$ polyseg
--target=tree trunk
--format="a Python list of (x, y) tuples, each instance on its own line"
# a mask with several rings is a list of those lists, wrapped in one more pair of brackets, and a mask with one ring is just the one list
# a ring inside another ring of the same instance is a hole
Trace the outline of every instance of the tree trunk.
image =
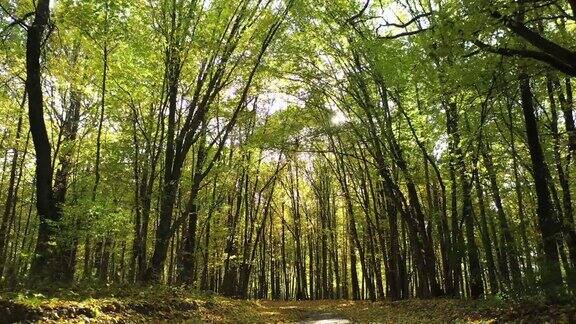
[(34, 257), (30, 271), (31, 279), (50, 280), (59, 273), (57, 264), (58, 256), (57, 249), (51, 242), (55, 240), (56, 234), (55, 225), (60, 221), (61, 215), (54, 201), (52, 184), (53, 174), (51, 148), (44, 119), (42, 86), (41, 81), (41, 67), (40, 63), (42, 46), (50, 14), (49, 0), (38, 0), (36, 4), (34, 21), (27, 31), (26, 54), (26, 90), (28, 94), (28, 109), (29, 123), (36, 154), (36, 206), (39, 219), (39, 225), (37, 241), (34, 253)]
[(480, 179), (478, 173), (477, 168), (475, 168), (473, 177), (475, 181), (477, 195), (479, 208), (480, 224), (480, 231), (482, 238), (488, 271), (488, 277), (490, 286), (491, 294), (495, 295), (498, 291), (498, 286), (497, 275), (490, 236), (489, 237), (489, 232), (487, 219), (484, 201), (484, 193)]
[(19, 145), (21, 134), (23, 118), (23, 111), (26, 100), (26, 92), (22, 99), (15, 137), (15, 143), (12, 152), (12, 158), (5, 206), (0, 225), (0, 277), (4, 272), (7, 262), (7, 250), (9, 235), (8, 226), (12, 221), (11, 216), (15, 216), (12, 212), (16, 204), (16, 195), (19, 187), (16, 185), (18, 166), (19, 155), (20, 149)]
[(557, 235), (560, 230), (550, 195), (548, 180), (548, 169), (541, 146), (533, 101), (533, 96), (530, 87), (530, 78), (520, 66), (519, 77), (519, 83), (521, 98), (522, 108), (525, 121), (525, 127), (527, 135), (528, 145), (532, 163), (532, 171), (537, 199), (537, 206), (538, 224), (542, 238), (544, 251), (544, 259), (542, 273), (542, 278), (543, 284), (549, 296), (554, 298), (555, 291), (561, 287), (562, 283), (562, 278), (559, 261), (558, 252), (558, 242)]
[[(183, 148), (179, 148), (176, 142), (177, 120), (176, 121), (181, 66), (179, 50), (175, 44), (169, 43), (165, 55), (165, 73), (166, 91), (168, 98), (168, 114), (163, 182), (161, 193), (159, 214), (159, 221), (157, 229), (153, 255), (143, 280), (150, 282), (161, 282), (165, 263), (168, 253), (169, 242), (172, 235), (172, 223), (173, 211), (181, 176), (183, 164), (188, 151)], [(176, 40), (170, 39), (170, 43)], [(175, 11), (176, 7), (171, 9)]]
[[(522, 288), (522, 283), (517, 250), (516, 244), (510, 227), (504, 209), (496, 175), (496, 171), (490, 151), (490, 146), (487, 144), (482, 146), (482, 152), (485, 164), (489, 177), (491, 191), (496, 209), (502, 235), (501, 242), (509, 266), (513, 287), (516, 291)], [(506, 281), (510, 282), (507, 271), (502, 275), (506, 276)]]
[[(62, 148), (59, 159), (59, 169), (56, 173), (54, 181), (54, 197), (57, 208), (61, 211), (66, 200), (69, 178), (73, 164), (72, 157), (74, 153), (74, 146), (78, 131), (80, 119), (80, 94), (76, 89), (70, 89), (70, 105), (66, 111), (66, 115), (61, 132), (63, 133), (62, 140)], [(68, 283), (73, 280), (76, 262), (76, 256), (78, 241), (75, 227), (68, 227), (64, 229), (68, 237), (64, 239), (60, 246), (59, 256), (60, 260), (60, 281)]]

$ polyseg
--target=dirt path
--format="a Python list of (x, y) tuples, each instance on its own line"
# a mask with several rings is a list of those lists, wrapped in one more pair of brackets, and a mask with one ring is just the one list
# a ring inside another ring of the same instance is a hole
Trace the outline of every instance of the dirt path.
[(260, 306), (260, 311), (270, 315), (271, 321), (307, 323), (308, 324), (345, 324), (353, 322), (346, 315), (345, 311), (348, 305), (347, 301), (260, 301), (256, 303)]
[(347, 324), (352, 323), (350, 320), (343, 318), (340, 315), (328, 312), (313, 311), (313, 312), (308, 313), (305, 319), (301, 321), (301, 323), (312, 324)]

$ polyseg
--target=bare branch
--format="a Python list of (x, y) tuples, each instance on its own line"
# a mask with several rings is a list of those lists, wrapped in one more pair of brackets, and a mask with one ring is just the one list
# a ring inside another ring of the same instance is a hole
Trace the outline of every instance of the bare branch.
[(407, 22), (405, 23), (390, 23), (386, 22), (386, 24), (382, 24), (377, 28), (384, 27), (392, 27), (405, 28), (422, 18), (427, 17), (433, 14), (433, 12), (427, 12), (415, 16)]
[(357, 19), (364, 15), (364, 14), (368, 7), (370, 3), (370, 0), (367, 0), (362, 9), (356, 14), (346, 20), (347, 23), (353, 24), (355, 21)]
[(421, 32), (427, 31), (430, 28), (423, 28), (425, 29), (420, 29), (412, 31), (409, 31), (398, 34), (386, 36), (379, 36), (379, 38), (384, 39), (395, 39), (399, 38), (413, 35), (417, 34)]
[(25, 22), (28, 18), (34, 15), (34, 12), (30, 12), (26, 14), (20, 18), (18, 18), (10, 14), (7, 10), (7, 9), (0, 5), (0, 7), (6, 14), (10, 16), (10, 17), (13, 21), (8, 24), (0, 33), (0, 35), (2, 35), (8, 31), (11, 28), (17, 25), (18, 25), (25, 29), (29, 27)]

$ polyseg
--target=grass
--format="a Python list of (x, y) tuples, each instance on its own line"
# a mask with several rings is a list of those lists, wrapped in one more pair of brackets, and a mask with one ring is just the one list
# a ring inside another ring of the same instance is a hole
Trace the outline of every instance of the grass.
[(328, 318), (347, 319), (353, 322), (400, 323), (421, 323), (472, 322), (484, 323), (517, 321), (522, 322), (576, 322), (576, 305), (570, 303), (562, 305), (549, 305), (535, 301), (507, 301), (495, 299), (476, 301), (448, 299), (412, 300), (392, 302), (347, 301), (343, 300), (303, 301), (288, 301), (242, 300), (229, 299), (213, 294), (191, 291), (183, 287), (155, 286), (157, 287), (114, 287), (66, 289), (56, 289), (41, 291), (0, 292), (0, 323), (22, 321), (57, 322), (83, 322), (89, 319), (91, 323), (129, 322), (143, 323), (152, 321), (240, 323), (285, 323)]

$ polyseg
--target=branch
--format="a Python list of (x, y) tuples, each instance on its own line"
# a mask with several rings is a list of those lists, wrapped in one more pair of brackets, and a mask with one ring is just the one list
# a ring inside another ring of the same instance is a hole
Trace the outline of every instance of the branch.
[(557, 44), (545, 38), (539, 34), (533, 31), (521, 23), (516, 21), (505, 19), (505, 23), (508, 28), (518, 35), (523, 38), (531, 44), (542, 51), (547, 53), (563, 61), (570, 62), (576, 62), (576, 52), (572, 51)]
[(430, 28), (423, 28), (425, 29), (420, 29), (412, 31), (409, 31), (394, 35), (384, 36), (379, 36), (379, 38), (384, 39), (395, 39), (407, 36), (409, 36), (417, 34), (421, 32), (427, 31)]
[(347, 23), (353, 24), (355, 21), (355, 20), (359, 18), (364, 14), (368, 7), (370, 3), (370, 0), (367, 0), (362, 9), (356, 14), (346, 20)]
[(380, 24), (379, 28), (380, 27), (384, 26), (388, 27), (392, 27), (405, 28), (412, 24), (413, 23), (419, 20), (420, 18), (427, 17), (433, 14), (433, 12), (427, 12), (415, 16), (407, 22), (405, 23), (390, 23), (386, 22), (386, 24)]
[(16, 25), (18, 25), (25, 29), (29, 27), (25, 22), (28, 18), (34, 15), (36, 13), (32, 12), (26, 13), (23, 17), (19, 18), (16, 17), (10, 14), (7, 10), (7, 9), (0, 5), (0, 7), (13, 21), (8, 24), (0, 34), (1, 35)]
[(484, 43), (478, 40), (473, 40), (474, 44), (485, 51), (510, 57), (518, 57), (531, 58), (548, 64), (552, 66), (562, 72), (574, 77), (576, 74), (576, 67), (568, 64), (546, 53), (538, 51), (522, 49), (514, 49), (494, 47)]
[(528, 57), (545, 62), (551, 65), (561, 71), (575, 77), (576, 69), (576, 52), (569, 49), (554, 42), (535, 32), (529, 28), (520, 21), (514, 20), (495, 11), (491, 15), (495, 18), (503, 22), (503, 24), (515, 34), (529, 43), (541, 51), (509, 50), (498, 49), (504, 55), (511, 55)]

